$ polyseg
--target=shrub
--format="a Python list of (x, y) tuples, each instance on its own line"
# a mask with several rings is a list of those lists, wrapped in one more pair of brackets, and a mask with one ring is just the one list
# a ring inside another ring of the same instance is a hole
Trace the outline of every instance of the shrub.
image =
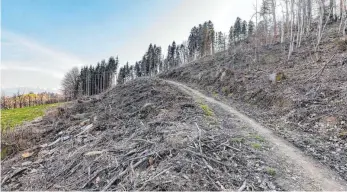
[(201, 109), (203, 110), (205, 115), (208, 116), (212, 116), (213, 114), (212, 110), (207, 106), (209, 105), (204, 104), (200, 104)]
[(272, 168), (267, 168), (266, 172), (270, 175), (273, 176), (277, 175), (276, 174), (276, 170)]

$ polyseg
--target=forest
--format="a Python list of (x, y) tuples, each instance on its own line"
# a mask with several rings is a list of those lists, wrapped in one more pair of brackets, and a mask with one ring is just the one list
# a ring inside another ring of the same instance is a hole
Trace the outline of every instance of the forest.
[[(287, 51), (287, 60), (289, 60), (294, 50), (300, 47), (304, 38), (314, 35), (316, 38), (312, 40), (311, 53), (312, 62), (319, 60), (319, 46), (327, 26), (333, 23), (338, 23), (338, 30), (342, 37), (346, 37), (347, 16), (346, 18), (347, 6), (346, 0), (257, 0), (254, 6), (254, 13), (252, 17), (247, 20), (237, 17), (227, 33), (220, 31), (215, 31), (214, 26), (212, 21), (207, 21), (196, 26), (192, 27), (186, 41), (179, 44), (174, 41), (167, 47), (166, 52), (158, 45), (150, 44), (147, 50), (141, 59), (133, 64), (127, 63), (121, 67), (118, 57), (111, 57), (108, 62), (102, 61), (95, 66), (85, 66), (80, 69), (74, 68), (67, 73), (62, 83), (64, 94), (67, 98), (74, 99), (80, 96), (97, 94), (108, 89), (116, 84), (122, 84), (139, 77), (150, 76), (154, 76), (164, 71), (177, 67), (218, 52), (227, 51), (227, 54), (236, 55), (237, 48), (245, 44), (254, 48), (254, 55), (251, 59), (255, 63), (259, 62), (258, 50), (260, 46), (275, 44), (279, 43), (284, 44)], [(313, 31), (317, 31), (313, 35)]]

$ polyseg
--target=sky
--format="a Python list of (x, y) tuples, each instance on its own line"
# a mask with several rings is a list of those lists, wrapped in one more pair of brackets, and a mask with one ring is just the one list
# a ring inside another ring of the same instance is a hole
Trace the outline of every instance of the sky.
[(227, 33), (230, 27), (238, 16), (245, 20), (249, 20), (254, 12), (255, 0), (1, 0), (1, 84), (2, 90), (19, 87), (38, 88), (50, 90), (59, 90), (61, 81), (66, 72), (75, 66), (94, 65), (103, 59), (107, 59), (111, 56), (118, 56), (122, 66), (128, 61), (132, 64), (142, 58), (150, 43), (159, 45), (165, 50), (172, 41), (180, 43), (187, 39), (191, 28), (210, 19), (214, 24), (215, 30)]

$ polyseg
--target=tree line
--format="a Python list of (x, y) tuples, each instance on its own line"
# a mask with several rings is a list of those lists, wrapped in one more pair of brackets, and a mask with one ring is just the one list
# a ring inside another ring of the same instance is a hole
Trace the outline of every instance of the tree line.
[(11, 109), (27, 107), (41, 105), (47, 104), (56, 103), (64, 101), (64, 98), (60, 95), (56, 93), (53, 93), (45, 92), (34, 94), (36, 93), (31, 92), (27, 94), (21, 94), (18, 90), (18, 93), (10, 97), (11, 96), (3, 96), (2, 95), (0, 105), (1, 103), (1, 109)]
[(119, 63), (118, 57), (114, 58), (115, 57), (110, 57), (108, 61), (103, 60), (95, 65), (97, 66), (83, 66), (80, 70), (76, 67), (72, 68), (69, 72), (66, 73), (63, 79), (62, 84), (63, 89), (62, 90), (65, 97), (70, 100), (75, 99), (81, 96), (88, 96), (98, 94), (108, 89), (115, 84), (114, 79), (116, 75), (117, 70)]
[(128, 61), (122, 68), (121, 66), (117, 81), (118, 85), (139, 77), (156, 75), (160, 72), (166, 71), (208, 55), (213, 55), (214, 53), (227, 50), (230, 46), (244, 39), (249, 35), (253, 34), (254, 28), (253, 20), (248, 22), (238, 17), (232, 27), (231, 27), (228, 36), (221, 32), (215, 32), (213, 21), (207, 21), (192, 28), (188, 37), (188, 40), (178, 44), (174, 41), (169, 45), (168, 45), (166, 57), (162, 54), (162, 47), (150, 44), (145, 54), (143, 55), (142, 60), (138, 61), (133, 65), (129, 65)]
[[(347, 14), (347, 4), (345, 0), (256, 0), (254, 13), (248, 21), (237, 17), (227, 34), (220, 31), (216, 33), (212, 21), (207, 21), (192, 28), (186, 42), (178, 44), (174, 41), (168, 46), (166, 56), (164, 55), (160, 46), (151, 44), (149, 45), (148, 49), (141, 59), (132, 65), (127, 62), (124, 66), (119, 69), (117, 83), (121, 84), (139, 77), (148, 76), (153, 76), (159, 73), (190, 62), (208, 55), (212, 55), (218, 52), (229, 50), (235, 50), (235, 47), (242, 46), (242, 42), (247, 42), (254, 51), (254, 64), (259, 62), (258, 50), (259, 46), (267, 45), (277, 43), (283, 43), (288, 44), (288, 61), (294, 49), (301, 46), (302, 40), (310, 35), (312, 36), (312, 31), (316, 31), (316, 39), (312, 49), (317, 59), (319, 54), (317, 51), (326, 28), (327, 24), (339, 22), (338, 32), (346, 38)], [(77, 79), (76, 77), (76, 82), (83, 82), (82, 85), (76, 84), (73, 99), (78, 95), (80, 86), (82, 89), (82, 95), (88, 95), (97, 94), (111, 86), (110, 79), (114, 78), (118, 65), (118, 57), (115, 66), (107, 68), (104, 62), (95, 68), (91, 66), (82, 68), (81, 73)], [(282, 15), (278, 15), (281, 11)]]

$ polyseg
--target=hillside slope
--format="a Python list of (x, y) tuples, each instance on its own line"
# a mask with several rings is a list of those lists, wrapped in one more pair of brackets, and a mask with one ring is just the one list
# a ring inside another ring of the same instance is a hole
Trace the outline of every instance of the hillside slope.
[[(317, 62), (311, 51), (311, 39), (303, 41), (301, 48), (297, 48), (289, 61), (286, 61), (288, 44), (278, 44), (259, 47), (259, 62), (254, 63), (254, 46), (245, 42), (229, 52), (223, 52), (208, 56), (185, 65), (160, 74), (158, 78), (139, 78), (118, 86), (102, 94), (72, 102), (49, 112), (42, 119), (2, 135), (1, 148), (7, 150), (7, 156), (1, 163), (2, 189), (7, 190), (225, 190), (346, 190), (347, 172), (347, 62), (346, 50), (341, 50), (341, 40), (333, 29), (322, 41)], [(269, 81), (269, 74), (282, 72), (286, 78), (281, 78), (275, 83)]]
[[(107, 93), (98, 97), (80, 101), (66, 107), (58, 109), (59, 113), (50, 113), (41, 120), (26, 127), (20, 139), (26, 141), (28, 146), (21, 146), (26, 150), (11, 154), (2, 162), (2, 189), (7, 190), (203, 190), (238, 189), (246, 181), (244, 188), (257, 190), (280, 189), (288, 187), (285, 183), (276, 180), (280, 178), (284, 180), (291, 177), (280, 173), (281, 169), (274, 161), (269, 159), (266, 154), (270, 147), (265, 141), (258, 141), (256, 137), (239, 133), (234, 128), (240, 127), (237, 123), (232, 121), (222, 125), (223, 118), (216, 115), (203, 101), (195, 102), (190, 96), (162, 81), (143, 78), (115, 88)], [(227, 129), (234, 129), (233, 134), (225, 134)]]
[[(327, 166), (332, 168), (347, 181), (347, 62), (346, 41), (341, 40), (335, 30), (333, 26), (325, 35), (318, 51), (319, 59), (315, 63), (316, 57), (313, 53), (311, 44), (315, 37), (309, 37), (303, 42), (301, 47), (294, 51), (291, 59), (287, 61), (287, 54), (288, 44), (278, 44), (259, 47), (259, 62), (255, 65), (253, 45), (245, 43), (230, 52), (221, 52), (167, 72), (160, 75), (161, 78), (178, 81), (200, 90), (204, 93), (233, 106), (275, 131), (278, 135), (292, 143)], [(269, 82), (269, 75), (277, 72), (283, 72), (285, 78), (276, 83)]]
[[(25, 145), (22, 151), (11, 153), (2, 163), (2, 189), (7, 190), (221, 190), (225, 189), (234, 190), (339, 190), (347, 187), (339, 181), (335, 180), (336, 176), (323, 168), (312, 175), (290, 158), (283, 154), (283, 150), (269, 142), (267, 136), (263, 137), (253, 126), (246, 123), (236, 115), (225, 110), (205, 97), (196, 97), (177, 86), (158, 79), (141, 78), (117, 87), (102, 95), (77, 101), (49, 113), (42, 119), (14, 132)], [(311, 167), (313, 164), (298, 154), (297, 159), (306, 161)], [(8, 136), (5, 141), (9, 141)]]

